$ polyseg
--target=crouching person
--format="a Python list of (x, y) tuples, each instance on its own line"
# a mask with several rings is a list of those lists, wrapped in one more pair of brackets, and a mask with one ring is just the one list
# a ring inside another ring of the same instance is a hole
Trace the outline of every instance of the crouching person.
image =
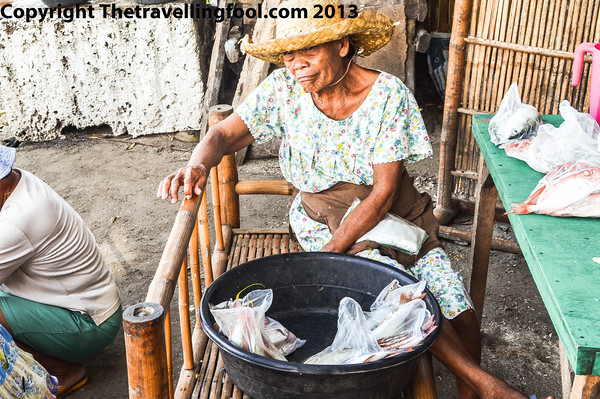
[(117, 287), (111, 274), (104, 262), (94, 237), (81, 218), (66, 201), (41, 180), (29, 172), (13, 168), (16, 150), (0, 146), (0, 322), (12, 335), (19, 347), (33, 354), (34, 358), (51, 374), (57, 377), (59, 382), (58, 398), (63, 397), (84, 385), (88, 381), (83, 362), (94, 357), (114, 340), (120, 329), (122, 313)]

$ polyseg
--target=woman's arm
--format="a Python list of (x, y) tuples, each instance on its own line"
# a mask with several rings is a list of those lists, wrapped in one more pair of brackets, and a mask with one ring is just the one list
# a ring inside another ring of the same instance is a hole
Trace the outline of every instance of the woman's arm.
[(157, 191), (157, 198), (166, 199), (171, 196), (173, 204), (178, 201), (178, 189), (183, 185), (185, 198), (191, 198), (192, 194), (199, 195), (206, 184), (209, 172), (211, 168), (218, 165), (224, 155), (233, 153), (251, 144), (254, 139), (244, 122), (237, 114), (233, 113), (223, 121), (211, 128), (195, 148), (186, 167), (181, 168), (162, 180)]
[(344, 253), (362, 236), (374, 227), (382, 220), (384, 216), (391, 208), (399, 193), (398, 192), (399, 183), (403, 168), (403, 161), (378, 164), (374, 164), (374, 173), (373, 190), (348, 216), (336, 231), (330, 241), (322, 249), (322, 251)]

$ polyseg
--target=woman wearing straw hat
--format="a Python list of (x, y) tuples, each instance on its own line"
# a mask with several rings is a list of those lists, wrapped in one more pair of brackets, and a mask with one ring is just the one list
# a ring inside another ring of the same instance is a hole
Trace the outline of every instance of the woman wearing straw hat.
[[(311, 18), (309, 14), (329, 6), (339, 11), (339, 2), (325, 0), (283, 1), (278, 8), (305, 8), (309, 18), (277, 19), (276, 39), (263, 43), (252, 43), (245, 37), (241, 49), (250, 55), (286, 67), (275, 71), (225, 120), (211, 129), (195, 149), (187, 166), (166, 177), (159, 186), (157, 196), (177, 203), (179, 187), (183, 185), (185, 196), (199, 195), (206, 182), (208, 171), (219, 163), (223, 155), (242, 149), (254, 141), (261, 143), (276, 137), (281, 139), (279, 161), (283, 175), (301, 193), (294, 198), (290, 211), (290, 224), (303, 250), (353, 253), (393, 265), (425, 281), (438, 300), (446, 318), (440, 338), (431, 350), (457, 377), (457, 385), (461, 398), (521, 398), (525, 397), (503, 381), (479, 368), (480, 342), (479, 328), (466, 290), (459, 274), (451, 269), (450, 262), (437, 237), (438, 224), (433, 215), (430, 196), (418, 194), (404, 169), (404, 162), (414, 162), (432, 155), (430, 142), (414, 97), (400, 80), (386, 73), (360, 67), (354, 61), (354, 56), (370, 54), (385, 45), (393, 34), (393, 23), (387, 16), (373, 12), (362, 12), (355, 18), (343, 19), (338, 11), (333, 18)], [(378, 224), (389, 210), (426, 230), (429, 236), (416, 256), (411, 257), (370, 242), (356, 244), (358, 239)], [(362, 200), (341, 223), (342, 218), (354, 198)]]

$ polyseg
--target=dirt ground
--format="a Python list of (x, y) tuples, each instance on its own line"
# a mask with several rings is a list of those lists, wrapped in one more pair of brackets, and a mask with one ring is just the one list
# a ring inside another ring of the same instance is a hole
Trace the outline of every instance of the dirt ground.
[[(124, 308), (143, 301), (179, 206), (156, 199), (157, 185), (163, 177), (186, 162), (195, 144), (179, 141), (171, 134), (137, 138), (117, 137), (103, 138), (111, 132), (98, 130), (74, 135), (65, 140), (34, 144), (23, 144), (18, 149), (16, 166), (32, 172), (48, 183), (78, 211), (94, 234), (106, 261), (115, 276)], [(560, 379), (557, 337), (522, 255), (492, 251), (486, 301), (482, 325), (483, 339), (483, 367), (496, 374), (527, 394), (537, 394), (539, 398), (551, 394), (560, 399)], [(124, 398), (128, 397), (124, 340), (122, 333), (104, 352), (86, 364), (90, 382), (70, 397), (74, 399), (101, 398)], [(243, 226), (278, 227), (287, 226), (287, 197), (276, 201), (257, 196), (242, 202)], [(426, 116), (432, 111), (427, 120), (436, 156), (408, 167), (412, 175), (419, 176), (417, 182), (421, 189), (435, 194), (438, 168), (439, 126), (439, 113), (425, 106), (423, 112)], [(242, 177), (279, 178), (280, 174), (275, 159), (249, 161), (239, 169)], [(456, 397), (453, 377), (437, 362), (435, 371), (439, 396), (444, 399)], [(469, 248), (465, 243), (445, 241), (446, 248), (458, 269), (464, 272), (469, 259)], [(495, 234), (503, 238), (514, 239), (510, 226), (498, 224)], [(470, 217), (461, 215), (455, 222), (463, 228), (470, 223)], [(182, 359), (176, 347), (175, 369), (179, 369)]]

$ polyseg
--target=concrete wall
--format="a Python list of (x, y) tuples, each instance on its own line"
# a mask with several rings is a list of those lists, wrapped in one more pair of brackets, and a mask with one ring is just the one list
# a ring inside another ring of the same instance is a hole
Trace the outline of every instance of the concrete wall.
[[(122, 19), (102, 18), (99, 8), (94, 19), (75, 19), (71, 24), (55, 18), (40, 23), (0, 19), (0, 110), (5, 110), (8, 129), (3, 129), (3, 137), (16, 136), (22, 140), (43, 141), (61, 137), (66, 126), (81, 128), (108, 124), (115, 135), (127, 133), (137, 135), (199, 129), (204, 89), (203, 77), (206, 73), (207, 53), (205, 46), (213, 39), (204, 37), (203, 20), (167, 18), (151, 19)], [(173, 3), (161, 7), (182, 7), (181, 3)], [(136, 6), (132, 3), (123, 6)]]

